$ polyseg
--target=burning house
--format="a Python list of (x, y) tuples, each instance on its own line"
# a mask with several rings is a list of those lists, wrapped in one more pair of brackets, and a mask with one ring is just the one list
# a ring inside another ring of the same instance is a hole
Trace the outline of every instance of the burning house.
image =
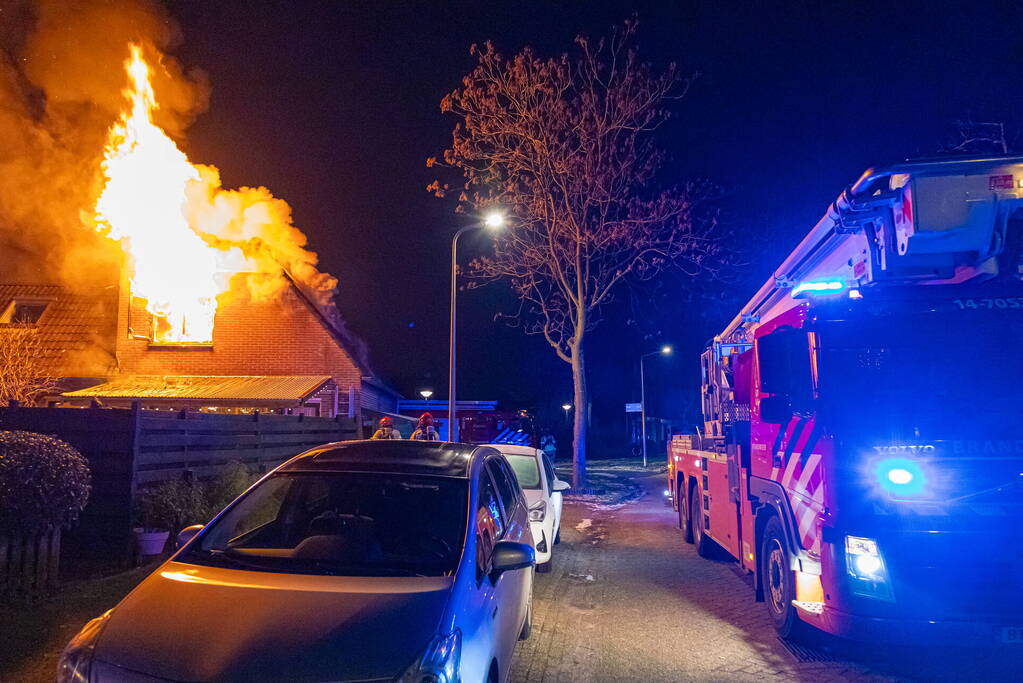
[[(370, 372), (363, 344), (348, 332), (332, 301), (337, 280), (317, 268), (317, 255), (306, 248), (306, 237), (291, 224), (290, 207), (264, 188), (223, 189), (216, 167), (194, 164), (157, 122), (158, 101), (153, 86), (153, 68), (160, 68), (159, 58), (148, 62), (143, 46), (133, 45), (125, 63), (124, 109), (108, 131), (98, 171), (98, 192), (90, 211), (81, 211), (82, 231), (91, 231), (105, 248), (117, 247), (116, 266), (83, 286), (72, 287), (37, 270), (30, 279), (0, 284), (0, 344), (9, 344), (15, 329), (21, 337), (34, 334), (35, 354), (53, 380), (43, 400), (53, 405), (102, 405), (228, 413), (268, 412), (326, 417), (345, 415), (361, 423), (363, 405), (375, 412), (395, 412), (398, 396)], [(0, 253), (0, 273), (19, 272), (5, 266)]]

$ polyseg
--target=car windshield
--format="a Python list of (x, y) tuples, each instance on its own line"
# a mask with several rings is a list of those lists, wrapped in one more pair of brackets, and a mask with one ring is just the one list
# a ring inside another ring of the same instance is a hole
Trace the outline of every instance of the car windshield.
[(506, 454), (505, 456), (515, 472), (517, 478), (520, 485), (523, 489), (540, 489), (540, 476), (537, 457), (529, 455), (514, 455)]
[(918, 316), (897, 324), (862, 325), (854, 329), (837, 323), (822, 326), (821, 391), (836, 420), (853, 422), (858, 431), (894, 438), (977, 438), (1017, 433), (1019, 380), (1023, 375), (1023, 355), (1018, 351), (1023, 338), (1023, 326), (1018, 322), (1019, 313), (984, 317), (966, 322), (946, 318)]
[(347, 576), (447, 576), (455, 571), (464, 544), (467, 510), (467, 481), (455, 478), (371, 473), (279, 473), (260, 484), (206, 529), (199, 541), (180, 561), (262, 571)]

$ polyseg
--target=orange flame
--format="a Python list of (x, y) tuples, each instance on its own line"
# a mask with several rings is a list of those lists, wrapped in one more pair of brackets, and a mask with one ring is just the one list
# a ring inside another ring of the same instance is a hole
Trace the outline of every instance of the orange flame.
[(171, 138), (152, 119), (158, 106), (150, 79), (150, 71), (139, 46), (133, 45), (126, 65), (131, 87), (125, 93), (130, 105), (110, 130), (101, 167), (104, 183), (94, 211), (98, 229), (112, 239), (119, 240), (126, 254), (133, 295), (146, 300), (146, 309), (155, 317), (154, 342), (212, 342), (218, 298), (228, 290), (230, 274), (253, 271), (263, 276), (249, 278), (248, 287), (253, 297), (265, 297), (278, 292), (286, 269), (304, 282), (323, 302), (333, 291), (337, 280), (316, 270), (317, 255), (304, 249), (306, 237), (290, 224), (290, 207), (263, 188), (222, 189), (217, 168), (192, 164)]

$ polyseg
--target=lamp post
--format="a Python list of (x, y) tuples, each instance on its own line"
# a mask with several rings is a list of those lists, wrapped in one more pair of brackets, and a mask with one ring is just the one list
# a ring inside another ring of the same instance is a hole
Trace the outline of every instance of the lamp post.
[(448, 441), (458, 441), (458, 429), (456, 403), (456, 334), (457, 286), (457, 244), (459, 238), (465, 231), (482, 228), (496, 230), (502, 227), (505, 221), (504, 215), (497, 211), (492, 211), (485, 216), (482, 225), (474, 224), (466, 226), (458, 230), (453, 237), (451, 248), (451, 273), (449, 346)]
[(571, 403), (566, 403), (561, 406), (564, 412), (566, 423), (568, 423), (569, 419), (569, 413), (572, 407)]
[(645, 354), (640, 357), (641, 400), (641, 431), (642, 447), (643, 467), (647, 467), (647, 450), (646, 427), (645, 394), (644, 360), (648, 357), (656, 355), (661, 355), (666, 356), (671, 354), (673, 350), (670, 345), (665, 345), (659, 350)]

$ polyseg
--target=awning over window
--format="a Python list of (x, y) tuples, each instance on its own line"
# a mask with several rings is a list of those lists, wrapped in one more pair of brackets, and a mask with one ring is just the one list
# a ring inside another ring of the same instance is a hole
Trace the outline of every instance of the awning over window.
[(62, 397), (69, 399), (138, 400), (149, 402), (160, 400), (171, 402), (189, 401), (206, 402), (298, 404), (304, 401), (318, 392), (333, 380), (328, 376), (160, 376), (136, 375), (123, 377), (84, 389), (62, 393)]

